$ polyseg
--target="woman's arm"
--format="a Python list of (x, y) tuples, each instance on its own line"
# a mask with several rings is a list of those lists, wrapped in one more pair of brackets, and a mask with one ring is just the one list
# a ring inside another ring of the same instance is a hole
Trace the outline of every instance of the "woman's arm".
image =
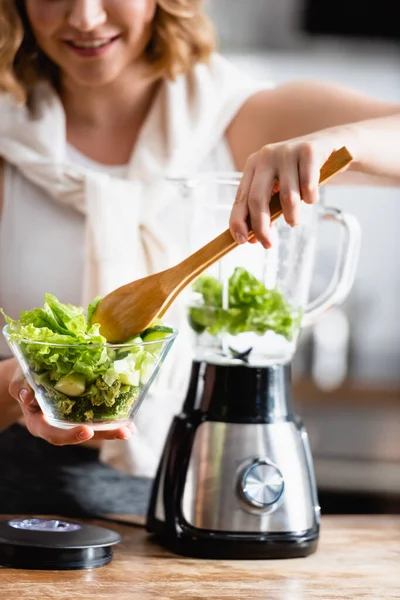
[[(9, 385), (17, 366), (17, 360), (12, 358), (0, 361), (0, 431), (1, 431), (14, 423), (21, 417), (22, 413), (19, 403), (9, 394)], [(3, 196), (3, 161), (0, 156), (0, 218), (1, 220)]]
[(0, 361), (0, 431), (1, 431), (19, 420), (22, 415), (20, 404), (9, 394), (9, 386), (17, 367), (17, 360), (12, 358)]
[[(0, 431), (1, 431), (17, 421), (21, 417), (22, 413), (21, 409), (17, 401), (9, 394), (9, 384), (17, 366), (17, 362), (16, 359), (9, 359), (0, 361)], [(0, 217), (1, 219), (3, 194), (3, 161), (0, 156)]]
[(284, 217), (290, 225), (299, 224), (300, 198), (310, 205), (318, 200), (318, 184), (320, 168), (334, 150), (345, 145), (354, 158), (346, 172), (334, 178), (335, 182), (347, 184), (400, 185), (400, 105), (380, 101), (339, 85), (314, 82), (298, 82), (257, 94), (245, 104), (227, 131), (227, 138), (238, 168), (244, 171), (231, 215), (230, 226), (232, 233), (239, 243), (246, 242), (248, 233), (247, 222), (248, 215), (257, 239), (267, 248), (271, 245), (269, 206), (272, 190), (279, 188)]
[(350, 172), (357, 172), (366, 175), (365, 183), (387, 184), (390, 179), (397, 185), (400, 181), (400, 105), (383, 101), (338, 84), (312, 81), (289, 83), (257, 94), (248, 100), (232, 122), (227, 131), (227, 138), (238, 169), (243, 170), (249, 156), (265, 146), (323, 131), (323, 135), (336, 137), (338, 146), (346, 145), (355, 158), (348, 171), (341, 176), (340, 183), (364, 183), (361, 178), (354, 178)]

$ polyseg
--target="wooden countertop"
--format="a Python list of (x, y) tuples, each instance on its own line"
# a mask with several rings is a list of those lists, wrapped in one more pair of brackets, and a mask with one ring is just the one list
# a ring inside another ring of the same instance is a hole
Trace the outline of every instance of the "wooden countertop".
[(318, 600), (358, 599), (369, 600), (400, 600), (400, 516), (351, 516), (323, 516), (318, 552), (306, 558), (285, 560), (221, 561), (182, 558), (172, 554), (150, 541), (144, 529), (140, 526), (101, 521), (96, 523), (117, 531), (123, 536), (123, 542), (115, 547), (113, 561), (104, 567), (87, 571), (29, 571), (0, 568), (0, 597), (9, 600), (56, 600), (202, 600)]

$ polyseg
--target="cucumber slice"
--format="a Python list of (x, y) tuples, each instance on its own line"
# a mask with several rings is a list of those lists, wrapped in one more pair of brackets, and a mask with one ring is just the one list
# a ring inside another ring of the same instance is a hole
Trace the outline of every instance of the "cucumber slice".
[(124, 345), (130, 345), (130, 344), (134, 345), (139, 344), (142, 342), (142, 338), (139, 336), (135, 336), (131, 338), (130, 338), (125, 341), (124, 340)]
[(143, 341), (155, 341), (163, 339), (168, 337), (173, 334), (173, 330), (171, 327), (160, 325), (156, 325), (147, 329), (141, 333), (141, 337)]
[(140, 371), (136, 368), (136, 364), (137, 360), (136, 355), (129, 354), (125, 358), (114, 361), (113, 368), (122, 384), (137, 387), (140, 381)]
[(120, 374), (119, 378), (122, 384), (126, 386), (131, 386), (138, 387), (140, 382), (141, 373), (139, 371), (133, 370), (128, 372), (124, 372)]
[(72, 374), (61, 377), (58, 381), (54, 386), (54, 389), (68, 396), (76, 397), (81, 395), (85, 392), (86, 384), (86, 380), (84, 375), (77, 373), (70, 373)]

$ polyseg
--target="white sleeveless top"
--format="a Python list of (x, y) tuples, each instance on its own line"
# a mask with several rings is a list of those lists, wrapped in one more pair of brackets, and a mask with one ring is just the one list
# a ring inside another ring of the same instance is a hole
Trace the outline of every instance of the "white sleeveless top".
[[(0, 305), (11, 317), (18, 318), (20, 311), (43, 305), (44, 293), (51, 292), (62, 302), (81, 305), (87, 277), (88, 221), (92, 232), (92, 246), (97, 238), (92, 214), (87, 207), (92, 203), (96, 214), (103, 209), (101, 237), (110, 234), (110, 246), (116, 236), (104, 229), (109, 221), (126, 221), (126, 234), (119, 237), (127, 244), (125, 254), (140, 249), (136, 239), (136, 247), (126, 238), (146, 229), (146, 214), (136, 226), (122, 211), (129, 210), (136, 199), (132, 191), (143, 174), (144, 184), (140, 192), (147, 191), (158, 159), (156, 193), (143, 201), (149, 211), (149, 230), (154, 220), (151, 203), (163, 191), (162, 175), (174, 174), (191, 175), (195, 172), (232, 171), (235, 167), (224, 135), (226, 128), (242, 104), (254, 93), (271, 85), (248, 80), (221, 57), (215, 54), (209, 68), (199, 64), (191, 75), (195, 82), (191, 95), (182, 92), (187, 82), (166, 83), (158, 113), (154, 110), (144, 127), (148, 136), (142, 138), (128, 165), (107, 167), (91, 161), (66, 143), (64, 134), (56, 131), (63, 113), (46, 90), (39, 93), (39, 118), (33, 119), (11, 107), (9, 99), (0, 98), (0, 156), (5, 157), (3, 207), (0, 225)], [(117, 468), (136, 475), (154, 476), (171, 419), (181, 409), (190, 373), (191, 352), (184, 335), (178, 335), (175, 345), (137, 416), (136, 423), (139, 432), (132, 440), (103, 442), (100, 458)], [(111, 279), (104, 278), (98, 288), (91, 289), (92, 296), (105, 293), (126, 282), (117, 279), (120, 259), (110, 265)], [(160, 110), (166, 110), (169, 129), (169, 141), (162, 140), (159, 116)], [(150, 231), (149, 240), (169, 234), (171, 223), (162, 221), (164, 232), (157, 219), (159, 229)], [(175, 247), (168, 261), (177, 262), (187, 256), (187, 249)], [(146, 274), (147, 267), (142, 259), (141, 270), (128, 273), (128, 281)], [(162, 254), (154, 251), (152, 272), (166, 267), (154, 258)], [(128, 191), (129, 206), (116, 203), (119, 195)], [(0, 356), (7, 356), (11, 353), (0, 335)], [(81, 194), (86, 205), (86, 214), (76, 208)], [(114, 207), (110, 212), (110, 197)], [(18, 125), (10, 126), (14, 119)]]

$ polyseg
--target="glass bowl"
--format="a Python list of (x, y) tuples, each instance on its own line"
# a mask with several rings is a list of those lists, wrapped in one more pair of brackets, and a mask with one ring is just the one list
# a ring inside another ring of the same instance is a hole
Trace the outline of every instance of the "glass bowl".
[(123, 344), (55, 344), (26, 340), (17, 341), (10, 335), (7, 324), (3, 329), (3, 333), (12, 352), (17, 359), (28, 382), (34, 391), (38, 403), (47, 421), (53, 426), (64, 429), (72, 428), (83, 424), (88, 425), (95, 430), (117, 429), (131, 422), (139, 409), (154, 379), (173, 344), (178, 331), (172, 328), (172, 333), (152, 331), (146, 340), (138, 337)]

